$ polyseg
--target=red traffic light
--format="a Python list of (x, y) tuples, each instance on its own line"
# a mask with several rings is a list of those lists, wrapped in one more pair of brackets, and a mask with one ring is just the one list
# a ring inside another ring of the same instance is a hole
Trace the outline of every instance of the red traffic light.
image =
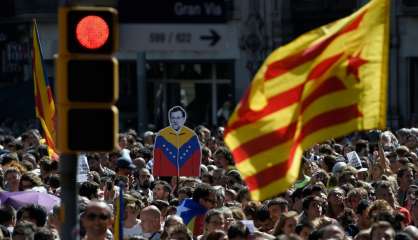
[(76, 6), (70, 7), (66, 6), (59, 9), (59, 35), (60, 37), (59, 54), (90, 54), (109, 55), (114, 53), (117, 49), (119, 38), (117, 11), (115, 9), (106, 7), (96, 7)]
[(83, 17), (77, 24), (76, 29), (76, 37), (80, 44), (84, 47), (90, 49), (96, 49), (102, 47), (106, 42), (109, 38), (109, 27), (105, 20), (98, 16), (92, 15)]

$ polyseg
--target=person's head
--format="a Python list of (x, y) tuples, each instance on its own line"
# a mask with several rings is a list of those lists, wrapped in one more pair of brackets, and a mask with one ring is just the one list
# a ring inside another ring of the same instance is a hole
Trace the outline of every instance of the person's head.
[(380, 200), (376, 200), (370, 204), (366, 211), (370, 223), (374, 223), (377, 222), (382, 219), (382, 216), (392, 215), (394, 214), (394, 210), (389, 204), (387, 201), (378, 199)]
[(241, 240), (248, 239), (248, 238), (250, 235), (250, 231), (246, 225), (240, 221), (238, 221), (231, 225), (227, 232), (229, 240)]
[(397, 178), (398, 184), (401, 190), (405, 191), (413, 182), (414, 180), (414, 171), (411, 167), (407, 166), (406, 167), (402, 167), (398, 170), (397, 174)]
[(267, 206), (263, 205), (256, 209), (254, 221), (256, 226), (260, 231), (269, 232), (274, 226), (274, 222), (270, 217), (270, 215)]
[(129, 176), (133, 171), (136, 167), (132, 162), (131, 158), (127, 156), (123, 156), (117, 159), (116, 168), (116, 174), (122, 176)]
[(306, 213), (309, 219), (313, 220), (314, 219), (322, 216), (324, 212), (323, 209), (324, 200), (321, 198), (317, 196), (307, 196), (303, 201), (303, 209)]
[(338, 187), (331, 189), (330, 192), (328, 194), (328, 203), (330, 207), (337, 206), (343, 206), (344, 204), (345, 195), (345, 191), (342, 189)]
[(228, 235), (222, 230), (216, 229), (218, 230), (216, 230), (212, 232), (207, 235), (206, 240), (228, 240)]
[(152, 182), (151, 177), (152, 177), (150, 171), (148, 169), (144, 168), (143, 168), (139, 170), (139, 183), (140, 187), (146, 189), (146, 188), (150, 188)]
[(395, 239), (395, 231), (389, 222), (381, 221), (380, 222), (374, 223), (371, 228), (370, 239), (372, 240), (376, 240), (385, 239), (390, 240)]
[(38, 186), (42, 186), (43, 184), (42, 180), (35, 174), (30, 172), (26, 172), (28, 173), (25, 173), (21, 176), (19, 184), (19, 191), (24, 191), (32, 188)]
[(5, 184), (6, 187), (8, 191), (18, 191), (20, 182), (21, 174), (20, 170), (14, 167), (9, 167), (11, 168), (7, 168), (4, 174)]
[(168, 115), (171, 128), (172, 128), (176, 131), (178, 131), (184, 126), (187, 116), (186, 118), (186, 113), (184, 109), (183, 108), (179, 106), (175, 106), (169, 110)]
[(327, 239), (340, 240), (344, 240), (345, 238), (345, 233), (341, 226), (333, 224), (330, 224), (318, 230), (320, 238), (321, 239)]
[(92, 154), (88, 154), (87, 157), (88, 162), (89, 166), (89, 169), (92, 171), (97, 171), (97, 172), (101, 171), (101, 164), (100, 157), (98, 153), (94, 153)]
[(143, 230), (144, 233), (153, 233), (159, 231), (161, 228), (161, 222), (162, 218), (161, 211), (155, 206), (150, 205), (141, 210), (140, 216), (141, 222), (141, 226)]
[(306, 221), (305, 221), (295, 226), (295, 232), (301, 239), (306, 240), (307, 240), (314, 229), (314, 227), (310, 222)]
[(211, 186), (207, 184), (203, 183), (200, 183), (196, 188), (193, 193), (192, 197), (194, 201), (199, 203), (201, 205), (207, 209), (211, 209), (215, 207), (217, 202), (215, 189)]
[(92, 237), (96, 237), (99, 239), (105, 239), (107, 229), (111, 227), (112, 223), (112, 211), (108, 204), (104, 202), (96, 201), (90, 201), (87, 205), (85, 210), (81, 218), (81, 222), (86, 231), (86, 235)]
[(79, 189), (79, 195), (82, 196), (86, 197), (90, 200), (93, 200), (98, 199), (98, 195), (99, 185), (96, 183), (92, 181), (92, 182), (87, 181), (82, 183)]
[(162, 200), (169, 201), (170, 199), (170, 195), (172, 191), (172, 187), (165, 181), (159, 180), (160, 181), (156, 181), (153, 189), (153, 193), (154, 199), (158, 200)]
[(277, 222), (273, 232), (274, 235), (277, 236), (282, 234), (289, 235), (293, 233), (295, 233), (295, 229), (297, 224), (298, 213), (294, 211), (288, 211), (290, 212), (286, 212), (282, 213), (282, 214), (279, 221)]
[(228, 169), (229, 166), (234, 164), (234, 163), (231, 152), (225, 147), (219, 147), (215, 152), (213, 155), (213, 157), (215, 161), (216, 166), (219, 168)]
[(27, 221), (20, 221), (14, 228), (13, 232), (12, 237), (13, 240), (33, 240), (36, 229), (36, 225), (31, 222)]
[(368, 192), (363, 188), (354, 188), (348, 192), (346, 200), (346, 204), (347, 206), (353, 208), (351, 209), (356, 209), (362, 199), (368, 200)]
[(125, 194), (123, 195), (123, 199), (125, 206), (125, 215), (124, 213), (125, 220), (128, 219), (136, 219), (138, 216), (140, 212), (142, 203), (141, 202), (140, 200), (129, 194)]
[(5, 205), (0, 208), (0, 225), (9, 226), (14, 226), (16, 222), (16, 210), (11, 206), (10, 206)]
[(40, 227), (42, 228), (37, 228), (35, 233), (34, 236), (34, 240), (54, 240), (56, 236), (53, 230), (53, 229), (46, 227)]
[(226, 222), (223, 214), (220, 210), (216, 209), (210, 209), (206, 214), (204, 220), (204, 229), (205, 235), (207, 235), (216, 230), (224, 230), (224, 227)]
[(355, 145), (355, 150), (358, 154), (360, 156), (368, 156), (369, 150), (369, 145), (367, 140), (360, 139)]
[(42, 227), (45, 225), (47, 218), (47, 213), (45, 209), (42, 206), (34, 204), (30, 204), (19, 209), (17, 213), (17, 219), (18, 221), (25, 220), (29, 221), (33, 223), (38, 227)]
[(389, 181), (384, 180), (376, 182), (375, 187), (375, 193), (376, 199), (381, 199), (387, 201), (393, 208), (397, 202), (394, 189), (393, 190), (393, 186)]
[(289, 204), (287, 200), (283, 198), (279, 197), (268, 202), (267, 204), (268, 210), (270, 214), (271, 219), (275, 222), (277, 222), (280, 218), (281, 214), (282, 214), (288, 211), (289, 207)]
[(175, 224), (177, 225), (170, 226), (167, 231), (167, 239), (174, 240), (192, 240), (193, 238), (191, 233), (189, 229), (183, 224)]
[(168, 215), (164, 223), (164, 230), (167, 231), (168, 231), (169, 228), (180, 225), (184, 225), (183, 220), (180, 216), (176, 215)]

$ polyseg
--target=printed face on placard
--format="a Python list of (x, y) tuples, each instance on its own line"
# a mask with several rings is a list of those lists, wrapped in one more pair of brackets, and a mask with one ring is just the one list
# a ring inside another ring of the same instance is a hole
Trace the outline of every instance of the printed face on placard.
[(186, 113), (184, 109), (183, 108), (179, 106), (175, 106), (169, 110), (169, 120), (171, 128), (172, 128), (176, 131), (178, 131), (184, 126), (187, 116), (186, 118)]

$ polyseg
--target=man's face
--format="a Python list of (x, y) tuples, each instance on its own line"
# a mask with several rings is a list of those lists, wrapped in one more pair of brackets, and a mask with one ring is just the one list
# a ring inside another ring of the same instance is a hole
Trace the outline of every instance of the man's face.
[(87, 233), (91, 236), (101, 236), (105, 234), (107, 230), (107, 228), (111, 226), (111, 215), (108, 211), (108, 210), (97, 206), (93, 206), (93, 207), (88, 208), (83, 216), (82, 221), (83, 225), (86, 230)]
[(393, 196), (391, 192), (392, 191), (383, 187), (378, 187), (375, 192), (376, 199), (380, 199), (385, 200), (391, 205), (393, 206), (394, 200)]
[(168, 194), (168, 193), (165, 192), (163, 185), (159, 184), (158, 184), (154, 187), (153, 191), (154, 199), (165, 200)]
[(207, 209), (212, 209), (216, 207), (216, 203), (217, 203), (215, 194), (214, 193), (210, 193), (208, 196), (199, 200), (199, 203)]
[(407, 187), (412, 184), (413, 180), (413, 172), (411, 170), (407, 170), (409, 171), (406, 171), (400, 179), (400, 180), (399, 184), (403, 187)]
[(308, 215), (310, 215), (314, 217), (320, 217), (322, 214), (322, 206), (321, 202), (317, 201), (316, 202), (315, 200), (310, 203), (308, 211)]
[(139, 183), (142, 188), (149, 188), (151, 183), (151, 174), (147, 171), (141, 171), (139, 175)]
[(141, 213), (140, 216), (141, 223), (140, 223), (142, 228), (145, 233), (152, 233), (158, 231), (160, 228), (160, 219), (157, 217), (150, 214), (145, 213)]
[(173, 129), (177, 131), (182, 127), (184, 126), (185, 121), (185, 117), (181, 111), (170, 112), (170, 124)]
[(271, 205), (268, 209), (270, 216), (274, 221), (277, 221), (280, 217), (280, 216), (282, 213), (280, 205)]
[(372, 240), (378, 239), (381, 240), (387, 240), (394, 239), (395, 235), (395, 231), (391, 228), (387, 227), (379, 227), (374, 231), (372, 236), (371, 237)]

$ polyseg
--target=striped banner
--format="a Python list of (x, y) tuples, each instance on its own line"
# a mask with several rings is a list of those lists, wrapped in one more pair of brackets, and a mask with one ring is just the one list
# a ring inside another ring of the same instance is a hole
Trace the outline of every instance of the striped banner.
[(33, 19), (33, 27), (32, 31), (33, 43), (33, 67), (34, 89), (35, 103), (36, 115), (40, 122), (44, 133), (45, 142), (48, 146), (49, 153), (50, 157), (54, 159), (59, 159), (56, 153), (55, 142), (55, 106), (51, 87), (47, 78), (45, 68), (43, 64), (43, 60), (42, 51), (39, 38), (36, 21)]
[(287, 45), (275, 50), (265, 61), (255, 76), (249, 88), (229, 120), (225, 133), (225, 142), (232, 152), (237, 167), (245, 179), (254, 200), (262, 200), (277, 195), (292, 186), (298, 176), (303, 151), (316, 143), (332, 138), (343, 136), (355, 131), (376, 128), (384, 128), (386, 124), (386, 115), (389, 21), (389, 4), (387, 0), (373, 0), (359, 10), (345, 18), (306, 33)]

